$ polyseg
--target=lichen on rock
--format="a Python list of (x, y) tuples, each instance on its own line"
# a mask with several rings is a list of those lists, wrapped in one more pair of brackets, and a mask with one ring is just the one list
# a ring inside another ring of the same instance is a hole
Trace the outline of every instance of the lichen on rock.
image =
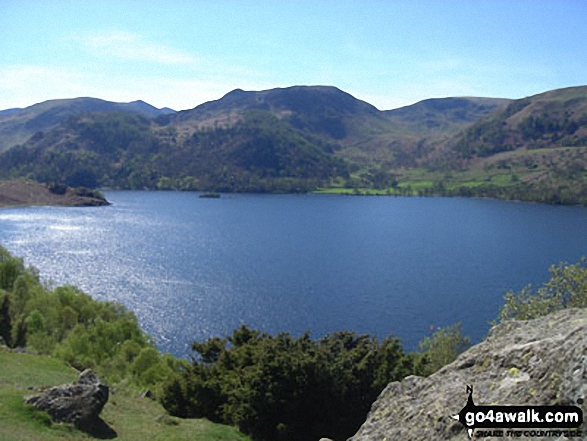
[[(508, 321), (493, 327), (484, 341), (463, 353), (453, 362), (427, 378), (411, 376), (401, 381), (389, 384), (373, 405), (366, 421), (351, 441), (412, 440), (468, 440), (464, 426), (450, 417), (462, 409), (467, 400), (466, 389), (468, 385), (474, 388), (474, 400), (477, 405), (578, 405), (587, 416), (587, 379), (587, 309), (566, 309), (544, 317), (527, 321)], [(586, 424), (579, 429), (586, 435)]]

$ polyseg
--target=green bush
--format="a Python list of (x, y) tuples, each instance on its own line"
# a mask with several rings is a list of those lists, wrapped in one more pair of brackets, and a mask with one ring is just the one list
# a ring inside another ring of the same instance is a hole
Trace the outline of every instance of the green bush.
[(7, 291), (12, 290), (15, 282), (19, 275), (23, 273), (24, 267), (22, 260), (13, 257), (4, 249), (0, 247), (0, 289), (7, 290)]
[(560, 263), (556, 265), (552, 265), (550, 269), (551, 278), (541, 287), (536, 292), (529, 286), (524, 287), (519, 293), (508, 291), (504, 297), (505, 301), (499, 315), (499, 321), (503, 322), (510, 319), (527, 320), (546, 315), (561, 309), (574, 307), (583, 308), (587, 307), (587, 259), (583, 258), (574, 264)]
[(140, 329), (136, 316), (118, 303), (97, 301), (75, 287), (67, 286), (50, 289), (41, 283), (35, 270), (24, 267), (22, 260), (11, 256), (4, 248), (0, 247), (0, 337), (11, 347), (26, 346), (40, 353), (53, 355), (80, 369), (93, 368), (108, 380), (119, 381), (126, 378), (140, 386), (151, 387), (183, 366), (180, 362), (170, 362), (168, 358), (162, 357), (146, 334)]
[(349, 332), (339, 332), (315, 341), (306, 334), (297, 339), (286, 333), (271, 336), (243, 326), (226, 339), (214, 338), (202, 343), (193, 343), (196, 354), (190, 369), (169, 379), (163, 387), (162, 402), (171, 414), (184, 417), (205, 417), (213, 421), (238, 426), (240, 430), (258, 440), (315, 440), (327, 434), (336, 439), (345, 439), (354, 434), (364, 420), (372, 404), (384, 387), (391, 381), (400, 379), (412, 372), (412, 358), (405, 355), (397, 339), (387, 338), (381, 342), (374, 338)]
[(0, 344), (5, 344), (10, 346), (12, 341), (12, 322), (10, 316), (10, 307), (11, 307), (9, 294), (6, 291), (0, 290), (0, 340)]
[(421, 354), (415, 366), (415, 372), (419, 375), (428, 376), (454, 361), (460, 353), (464, 352), (470, 345), (470, 339), (462, 335), (461, 328), (461, 322), (457, 324), (438, 329), (432, 336), (426, 338), (419, 344)]

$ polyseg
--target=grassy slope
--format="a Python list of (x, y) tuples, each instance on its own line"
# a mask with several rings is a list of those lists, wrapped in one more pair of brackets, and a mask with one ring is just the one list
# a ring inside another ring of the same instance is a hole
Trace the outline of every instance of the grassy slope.
[[(467, 188), (473, 188), (484, 185), (491, 185), (497, 187), (514, 187), (520, 183), (548, 182), (552, 185), (558, 185), (583, 186), (587, 185), (587, 147), (560, 147), (531, 150), (517, 150), (499, 153), (488, 158), (480, 158), (470, 162), (469, 166), (461, 170), (447, 171), (431, 171), (424, 168), (399, 169), (392, 172), (398, 182), (397, 188), (382, 189), (378, 190), (364, 188), (355, 190), (350, 188), (335, 188), (321, 189), (316, 193), (343, 194), (416, 195), (420, 192), (427, 189), (432, 190), (436, 184), (441, 183), (447, 191), (452, 191), (462, 187)], [(573, 167), (580, 169), (575, 174), (568, 174)]]
[[(32, 410), (24, 406), (22, 397), (34, 393), (27, 388), (33, 387), (52, 386), (75, 381), (79, 372), (50, 357), (13, 353), (0, 349), (0, 441), (15, 441), (32, 440), (39, 441), (96, 439), (65, 424), (52, 424), (45, 413)], [(123, 392), (116, 393), (116, 387), (101, 415), (102, 419), (118, 434), (115, 439), (123, 441), (164, 440), (229, 441), (249, 441), (249, 438), (241, 434), (234, 428), (211, 423), (205, 420), (184, 420), (167, 416), (163, 408), (153, 400), (142, 398)]]

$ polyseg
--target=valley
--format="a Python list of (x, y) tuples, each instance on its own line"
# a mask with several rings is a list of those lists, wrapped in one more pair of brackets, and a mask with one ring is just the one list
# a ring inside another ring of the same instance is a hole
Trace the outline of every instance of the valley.
[(87, 98), (54, 101), (0, 113), (0, 179), (24, 178), (79, 187), (100, 188), (292, 193), (313, 191), (358, 194), (472, 196), (535, 201), (562, 204), (583, 204), (587, 202), (587, 87), (576, 87), (551, 91), (519, 100), (471, 97), (431, 99), (398, 109), (383, 111), (339, 89), (329, 86), (295, 86), (255, 92), (236, 89), (220, 99), (202, 104), (190, 110), (175, 112), (170, 109), (157, 109), (145, 103), (113, 103)]

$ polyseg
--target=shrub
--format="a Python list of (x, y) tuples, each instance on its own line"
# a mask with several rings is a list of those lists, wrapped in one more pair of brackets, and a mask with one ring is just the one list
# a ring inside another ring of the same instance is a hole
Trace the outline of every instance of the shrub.
[(573, 307), (587, 308), (587, 259), (583, 258), (574, 264), (560, 263), (556, 265), (552, 265), (550, 269), (551, 278), (541, 287), (536, 292), (529, 286), (524, 287), (519, 293), (509, 291), (504, 295), (505, 302), (499, 314), (499, 321), (503, 322), (510, 319), (527, 320), (543, 316), (561, 309)]
[(404, 354), (397, 338), (387, 338), (380, 343), (376, 338), (345, 331), (332, 334), (316, 341), (305, 334), (298, 339), (284, 333), (273, 336), (242, 326), (226, 339), (214, 338), (202, 343), (193, 343), (196, 354), (190, 369), (169, 379), (163, 386), (162, 403), (171, 414), (184, 417), (205, 417), (214, 421), (237, 426), (242, 431), (261, 441), (276, 440), (315, 440), (326, 434), (336, 439), (345, 439), (354, 434), (364, 420), (373, 402), (388, 383), (402, 378), (412, 372), (412, 359)]
[(63, 286), (52, 290), (40, 283), (36, 270), (24, 267), (22, 260), (12, 257), (4, 248), (0, 247), (0, 337), (11, 347), (28, 346), (40, 353), (50, 354), (58, 357), (79, 369), (94, 368), (103, 376), (117, 381), (128, 378), (142, 385), (151, 386), (180, 366), (161, 356), (150, 340), (140, 328), (136, 316), (118, 303), (96, 301), (75, 287)]
[(418, 375), (427, 376), (437, 371), (444, 366), (453, 362), (459, 354), (465, 351), (470, 345), (470, 339), (461, 333), (461, 323), (438, 329), (431, 337), (427, 337), (421, 342), (419, 346), (422, 353), (416, 364), (415, 371)]

